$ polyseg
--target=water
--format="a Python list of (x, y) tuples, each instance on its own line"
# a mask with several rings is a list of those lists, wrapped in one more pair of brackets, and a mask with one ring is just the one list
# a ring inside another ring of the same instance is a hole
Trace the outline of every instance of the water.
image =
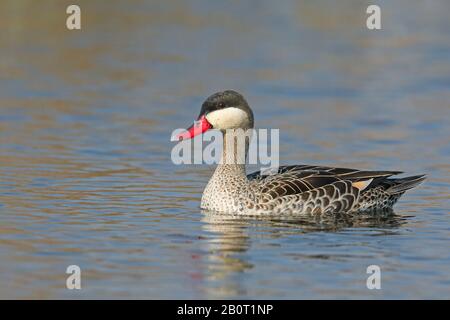
[[(293, 1), (249, 1), (245, 2), (177, 1), (162, 4), (143, 1), (124, 2), (78, 1), (82, 10), (82, 31), (65, 30), (65, 1), (2, 1), (0, 5), (0, 284), (0, 298), (369, 298), (450, 298), (449, 264), (450, 152), (450, 26), (448, 1), (404, 1), (378, 1), (382, 9), (382, 31), (370, 31), (365, 28), (365, 5), (358, 1), (318, 1), (306, 4)], [(200, 195), (213, 169), (205, 165), (175, 166), (170, 162), (171, 130), (191, 124), (206, 96), (231, 87), (243, 93), (255, 111), (257, 128), (280, 128), (281, 164), (319, 164), (370, 169), (401, 170), (411, 174), (428, 173), (426, 183), (407, 193), (396, 206), (394, 216), (319, 219), (239, 218), (206, 214), (199, 210)], [(65, 269), (74, 263), (82, 268), (82, 290), (67, 290)], [(382, 272), (382, 290), (366, 289), (366, 267), (379, 264)]]

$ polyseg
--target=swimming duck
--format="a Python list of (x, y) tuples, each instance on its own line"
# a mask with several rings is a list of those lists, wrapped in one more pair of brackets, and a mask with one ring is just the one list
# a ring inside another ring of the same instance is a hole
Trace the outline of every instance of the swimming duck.
[[(274, 172), (268, 175), (260, 171), (247, 175), (244, 162), (238, 161), (239, 157), (227, 151), (226, 144), (237, 143), (229, 138), (235, 139), (237, 135), (227, 135), (226, 132), (251, 129), (255, 126), (253, 113), (247, 102), (241, 94), (231, 89), (211, 95), (203, 104), (197, 120), (194, 125), (171, 140), (189, 139), (210, 129), (217, 129), (223, 132), (223, 145), (222, 158), (204, 190), (200, 205), (202, 209), (223, 213), (257, 215), (280, 215), (313, 214), (373, 212), (391, 209), (403, 193), (419, 184), (425, 179), (425, 175), (418, 175), (401, 178), (391, 178), (402, 171), (372, 171), (316, 165), (297, 165), (281, 166)], [(245, 143), (245, 158), (248, 152), (248, 143)]]

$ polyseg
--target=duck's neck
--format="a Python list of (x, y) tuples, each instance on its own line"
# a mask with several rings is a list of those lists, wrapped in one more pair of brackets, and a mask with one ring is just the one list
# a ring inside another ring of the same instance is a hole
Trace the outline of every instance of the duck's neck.
[(216, 171), (223, 170), (219, 168), (225, 168), (230, 167), (238, 173), (245, 175), (245, 165), (249, 147), (249, 142), (252, 136), (245, 136), (242, 130), (229, 129), (223, 135), (223, 147), (221, 159)]
[(223, 148), (221, 160), (209, 181), (203, 193), (202, 202), (202, 208), (220, 211), (227, 211), (235, 209), (228, 206), (233, 206), (237, 204), (241, 192), (246, 186), (248, 182), (246, 174), (245, 163), (249, 145), (247, 139), (240, 141), (242, 137), (227, 131), (223, 136)]

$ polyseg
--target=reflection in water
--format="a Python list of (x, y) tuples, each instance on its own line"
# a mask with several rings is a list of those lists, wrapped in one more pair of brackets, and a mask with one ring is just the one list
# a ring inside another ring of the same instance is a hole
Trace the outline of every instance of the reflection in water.
[[(222, 284), (219, 291), (215, 286), (207, 292), (209, 296), (215, 298), (224, 298), (236, 296), (245, 296), (246, 290), (242, 281), (245, 276), (245, 272), (255, 267), (250, 263), (246, 252), (251, 249), (252, 242), (251, 238), (253, 233), (259, 233), (264, 230), (265, 237), (274, 238), (296, 235), (300, 237), (305, 233), (320, 232), (337, 232), (350, 228), (382, 229), (380, 235), (395, 234), (394, 230), (407, 223), (407, 217), (398, 215), (392, 209), (366, 214), (356, 214), (304, 215), (296, 217), (288, 216), (251, 216), (233, 215), (204, 210), (202, 219), (204, 231), (213, 234), (207, 240), (207, 253), (206, 259), (209, 266), (207, 274), (210, 281), (220, 280)], [(326, 254), (304, 254), (300, 252), (290, 256), (318, 259), (329, 259), (334, 257)]]
[(253, 223), (257, 223), (265, 227), (275, 227), (286, 228), (289, 233), (294, 229), (299, 233), (323, 231), (328, 232), (337, 232), (346, 228), (390, 228), (394, 229), (399, 227), (407, 222), (406, 217), (398, 215), (391, 209), (362, 214), (345, 213), (335, 214), (304, 214), (300, 216), (273, 216), (261, 215), (253, 216), (233, 215), (204, 210), (201, 210), (205, 217), (203, 221), (208, 222), (215, 232), (228, 234), (242, 231)]
[(215, 281), (219, 280), (222, 284), (219, 290), (216, 288), (207, 293), (213, 297), (221, 297), (240, 296), (246, 294), (242, 286), (242, 272), (253, 267), (244, 256), (249, 248), (251, 240), (247, 231), (247, 223), (243, 220), (222, 217), (204, 212), (202, 219), (204, 231), (214, 234), (207, 241), (207, 253), (206, 259), (209, 267), (208, 272), (208, 276), (209, 280)]

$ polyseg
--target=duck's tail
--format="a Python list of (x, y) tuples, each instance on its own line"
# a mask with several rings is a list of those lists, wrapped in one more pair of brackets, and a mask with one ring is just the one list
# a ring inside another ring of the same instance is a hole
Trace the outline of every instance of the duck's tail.
[(417, 176), (412, 176), (403, 178), (395, 179), (389, 179), (392, 184), (386, 191), (387, 192), (392, 195), (403, 193), (408, 190), (415, 187), (425, 180), (426, 179), (426, 175), (415, 175)]

